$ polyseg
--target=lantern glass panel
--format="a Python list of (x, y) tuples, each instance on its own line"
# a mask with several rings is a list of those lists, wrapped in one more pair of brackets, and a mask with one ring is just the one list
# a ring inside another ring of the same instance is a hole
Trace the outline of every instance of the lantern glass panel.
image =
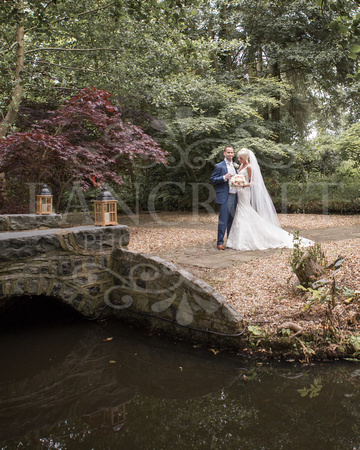
[(43, 214), (52, 214), (52, 196), (42, 196), (38, 195), (36, 199), (36, 213), (40, 215)]
[(95, 225), (103, 226), (110, 225), (115, 225), (117, 224), (116, 201), (94, 201), (94, 207)]

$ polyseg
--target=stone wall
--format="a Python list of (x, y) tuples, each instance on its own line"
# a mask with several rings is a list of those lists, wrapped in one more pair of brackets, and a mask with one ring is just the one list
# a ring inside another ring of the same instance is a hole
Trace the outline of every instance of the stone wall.
[(24, 232), (0, 234), (0, 306), (6, 304), (12, 297), (27, 295), (39, 295), (54, 296), (71, 306), (86, 317), (95, 317), (104, 306), (104, 294), (113, 285), (113, 275), (110, 269), (111, 263), (111, 254), (113, 249), (128, 245), (129, 239), (128, 227), (119, 225), (115, 227), (76, 227), (64, 230), (36, 230)]
[(27, 214), (14, 214), (0, 215), (0, 232), (5, 231), (20, 231), (44, 228), (57, 228), (81, 225), (90, 225), (94, 223), (94, 221), (89, 214), (75, 213), (68, 213), (66, 214), (51, 214), (47, 215)]
[(50, 297), (56, 297), (90, 319), (113, 316), (178, 336), (184, 336), (203, 340), (205, 336), (211, 335), (214, 342), (220, 340), (219, 336), (232, 338), (241, 335), (242, 325), (241, 317), (226, 301), (221, 295), (203, 281), (196, 278), (188, 272), (179, 270), (174, 265), (159, 258), (127, 250), (129, 239), (129, 231), (127, 226), (118, 225), (113, 227), (77, 227), (61, 230), (37, 230), (13, 233), (0, 233), (0, 308), (18, 296), (31, 295), (44, 295)]
[(106, 295), (105, 301), (115, 310), (117, 316), (131, 318), (137, 321), (147, 322), (160, 329), (173, 330), (174, 334), (179, 334), (181, 327), (188, 330), (181, 329), (181, 333), (190, 334), (206, 332), (218, 335), (238, 334), (242, 328), (240, 315), (230, 306), (222, 296), (206, 283), (186, 271), (178, 270), (175, 265), (159, 258), (121, 249), (113, 251), (112, 258), (115, 282), (112, 288)]

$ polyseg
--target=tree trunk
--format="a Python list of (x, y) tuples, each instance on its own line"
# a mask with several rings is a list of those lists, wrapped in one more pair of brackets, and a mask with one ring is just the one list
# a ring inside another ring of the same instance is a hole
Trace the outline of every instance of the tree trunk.
[(311, 256), (309, 252), (306, 252), (302, 257), (294, 271), (298, 279), (302, 286), (307, 287), (309, 286), (317, 280), (324, 274), (324, 270), (322, 266), (316, 261)]
[(3, 120), (0, 124), (0, 138), (4, 137), (7, 133), (9, 128), (13, 125), (16, 119), (18, 111), (22, 96), (23, 88), (21, 84), (21, 73), (24, 67), (24, 28), (23, 23), (24, 5), (22, 0), (18, 0), (17, 7), (20, 18), (17, 26), (16, 39), (16, 60), (14, 84), (14, 90), (7, 114)]
[[(213, 66), (216, 72), (218, 73), (219, 71), (219, 65), (217, 60), (217, 56), (215, 51), (212, 51), (211, 54), (213, 61)], [(214, 34), (212, 29), (212, 25), (211, 21), (209, 21), (208, 30), (208, 35), (211, 40), (214, 40)]]
[[(275, 97), (279, 104), (276, 106), (272, 108), (271, 115), (272, 120), (274, 124), (273, 133), (273, 139), (276, 143), (280, 143), (280, 122), (281, 118), (280, 101), (281, 100), (280, 95), (280, 88), (277, 93), (276, 92)], [(272, 70), (273, 77), (278, 79), (279, 82), (281, 82), (281, 77), (279, 64), (276, 61), (273, 65)]]
[(260, 45), (258, 45), (257, 53), (256, 58), (256, 67), (257, 77), (261, 77), (262, 73), (263, 62), (262, 59), (262, 49)]

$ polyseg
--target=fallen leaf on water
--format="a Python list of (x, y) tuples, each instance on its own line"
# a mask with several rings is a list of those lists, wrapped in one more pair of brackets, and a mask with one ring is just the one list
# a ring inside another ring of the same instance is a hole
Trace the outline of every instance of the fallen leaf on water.
[(212, 351), (215, 355), (219, 353), (219, 350), (211, 349), (209, 350)]
[(103, 340), (104, 342), (113, 340), (113, 337), (108, 337), (110, 338), (107, 338)]

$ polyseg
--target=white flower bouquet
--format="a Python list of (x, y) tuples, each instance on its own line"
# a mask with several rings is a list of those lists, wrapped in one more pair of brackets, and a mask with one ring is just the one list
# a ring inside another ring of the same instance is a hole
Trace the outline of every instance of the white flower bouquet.
[(246, 181), (245, 177), (241, 174), (235, 174), (230, 180), (230, 185), (236, 189), (240, 189), (244, 187), (246, 183)]

